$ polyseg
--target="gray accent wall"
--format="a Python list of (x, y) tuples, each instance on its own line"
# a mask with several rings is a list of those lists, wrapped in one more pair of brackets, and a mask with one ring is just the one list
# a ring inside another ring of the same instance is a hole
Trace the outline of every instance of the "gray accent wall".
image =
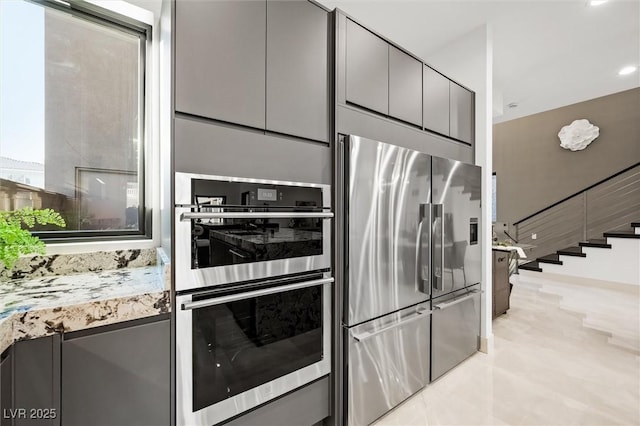
[[(640, 88), (626, 91), (494, 125), (493, 130), (493, 169), (497, 177), (497, 221), (509, 224), (511, 231), (513, 223), (622, 170), (640, 161)], [(561, 148), (557, 134), (563, 126), (568, 125), (574, 120), (584, 118), (600, 128), (600, 136), (584, 150), (574, 152)]]

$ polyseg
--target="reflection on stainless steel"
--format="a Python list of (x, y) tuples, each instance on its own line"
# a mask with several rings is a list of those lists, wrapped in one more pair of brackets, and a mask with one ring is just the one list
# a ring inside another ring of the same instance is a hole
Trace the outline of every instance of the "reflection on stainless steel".
[(427, 304), (421, 304), (345, 330), (348, 342), (348, 374), (349, 398), (347, 411), (348, 425), (367, 426), (376, 419), (423, 387), (429, 379), (429, 344), (430, 312)]
[(430, 156), (411, 150), (387, 144), (370, 141), (357, 137), (351, 137), (348, 152), (349, 175), (348, 179), (349, 201), (348, 235), (350, 247), (348, 285), (349, 310), (346, 325), (353, 325), (429, 299), (428, 292), (422, 293), (416, 286), (418, 266), (416, 240), (421, 220), (420, 205), (430, 201)]
[(470, 290), (465, 289), (442, 297), (442, 301), (434, 301), (434, 308), (432, 316), (432, 367), (431, 376), (433, 381), (476, 352), (479, 346), (480, 318), (480, 301), (481, 293), (476, 286)]
[(483, 236), (478, 234), (480, 229), (477, 224), (481, 214), (481, 171), (479, 167), (447, 159), (433, 157), (433, 174), (432, 186), (433, 194), (433, 202), (437, 207), (437, 218), (434, 222), (434, 268), (439, 272), (434, 280), (433, 297), (432, 333), (431, 380), (436, 379), (478, 350), (480, 329), (480, 311), (481, 251)]
[[(176, 305), (191, 308), (176, 310), (176, 422), (178, 426), (207, 425), (216, 424), (260, 405), (330, 373), (331, 355), (331, 287), (333, 280), (327, 272), (322, 279), (312, 280), (315, 285), (321, 285), (322, 290), (322, 353), (321, 360), (290, 373), (198, 410), (194, 409), (194, 375), (198, 375), (198, 370), (194, 369), (193, 342), (194, 311), (210, 308), (209, 302), (216, 306), (216, 299), (205, 299), (201, 301), (205, 305), (193, 306), (200, 302), (193, 301), (194, 294), (180, 295), (176, 296)], [(243, 295), (250, 300), (256, 297), (248, 292)], [(221, 380), (235, 379), (233, 377), (225, 377), (222, 373)], [(305, 289), (309, 281), (299, 283)], [(220, 303), (229, 303), (228, 299)]]
[(434, 229), (434, 269), (440, 272), (434, 286), (433, 298), (436, 298), (446, 294), (481, 282), (481, 244), (472, 244), (470, 232), (470, 224), (481, 215), (481, 171), (479, 167), (443, 158), (433, 157), (433, 178), (432, 182), (433, 200), (437, 212)]

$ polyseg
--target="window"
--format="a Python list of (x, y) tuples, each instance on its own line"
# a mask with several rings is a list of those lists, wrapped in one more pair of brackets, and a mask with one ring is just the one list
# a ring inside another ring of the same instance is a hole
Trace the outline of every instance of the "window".
[(30, 2), (20, 1), (0, 1), (0, 79), (0, 210), (15, 210), (28, 206), (35, 208), (52, 208), (62, 215), (68, 225), (63, 229), (35, 228), (36, 235), (45, 239), (138, 237), (150, 234), (150, 225), (146, 223), (144, 185), (144, 83), (147, 28), (126, 18), (117, 17), (112, 13), (86, 9), (87, 3), (75, 2), (68, 6), (55, 2)]

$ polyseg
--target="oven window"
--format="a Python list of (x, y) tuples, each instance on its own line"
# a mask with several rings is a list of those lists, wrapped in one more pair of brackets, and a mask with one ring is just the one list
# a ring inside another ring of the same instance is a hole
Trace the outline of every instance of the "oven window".
[(322, 360), (322, 285), (258, 297), (194, 310), (192, 314), (193, 334), (193, 411), (196, 411)]

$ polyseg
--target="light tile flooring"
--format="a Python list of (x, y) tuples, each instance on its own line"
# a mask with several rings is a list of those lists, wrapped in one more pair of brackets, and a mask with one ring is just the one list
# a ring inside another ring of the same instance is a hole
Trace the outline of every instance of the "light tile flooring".
[(374, 426), (455, 425), (640, 425), (640, 352), (638, 330), (640, 326), (640, 295), (638, 291), (624, 292), (573, 284), (556, 280), (528, 278), (523, 275), (511, 277), (514, 286), (511, 297), (511, 309), (493, 322), (494, 347), (490, 354), (478, 353), (380, 419)]

